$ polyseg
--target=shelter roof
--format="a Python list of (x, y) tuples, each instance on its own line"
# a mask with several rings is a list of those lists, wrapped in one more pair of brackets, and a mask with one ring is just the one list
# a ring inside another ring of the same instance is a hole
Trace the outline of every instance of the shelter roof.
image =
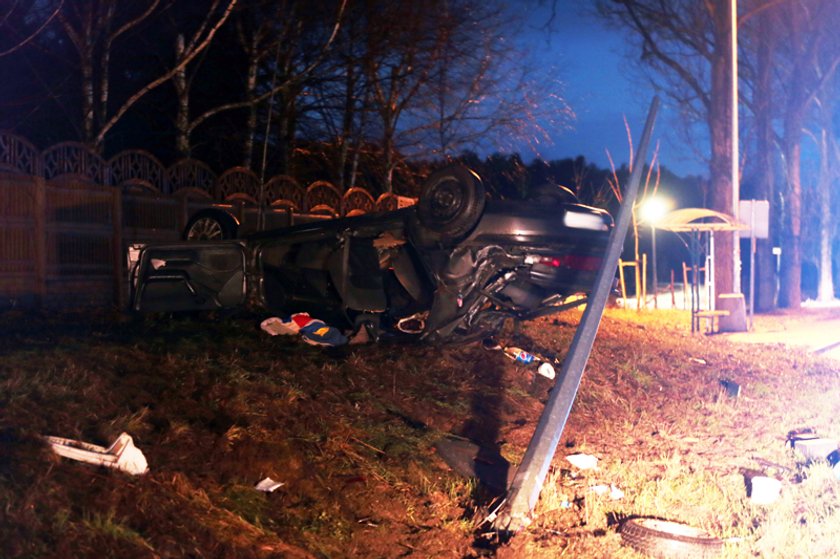
[(684, 208), (669, 212), (654, 226), (658, 229), (676, 232), (703, 231), (727, 231), (748, 230), (750, 226), (740, 223), (734, 216), (703, 208)]

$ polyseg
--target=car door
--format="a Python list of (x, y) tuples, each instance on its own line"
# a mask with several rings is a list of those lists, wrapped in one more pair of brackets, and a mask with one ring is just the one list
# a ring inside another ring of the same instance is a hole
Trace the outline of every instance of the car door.
[(247, 290), (245, 269), (246, 257), (244, 245), (237, 241), (216, 242), (188, 242), (176, 244), (148, 245), (141, 250), (138, 261), (132, 273), (132, 309), (142, 312), (164, 312), (214, 310), (237, 307), (245, 303)]

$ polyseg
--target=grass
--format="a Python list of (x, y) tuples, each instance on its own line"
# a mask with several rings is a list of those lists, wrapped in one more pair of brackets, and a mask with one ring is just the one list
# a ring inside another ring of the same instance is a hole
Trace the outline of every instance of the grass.
[[(254, 316), (222, 321), (154, 319), (125, 321), (113, 316), (0, 316), (0, 429), (0, 557), (38, 556), (371, 557), (425, 556), (446, 557), (641, 557), (621, 543), (618, 528), (627, 517), (650, 516), (687, 523), (728, 540), (723, 557), (833, 557), (840, 553), (838, 481), (824, 462), (807, 464), (784, 444), (787, 430), (813, 426), (822, 436), (837, 437), (839, 367), (834, 362), (779, 347), (735, 346), (721, 337), (690, 336), (685, 314), (609, 311), (603, 319), (594, 350), (530, 526), (507, 543), (482, 537), (494, 496), (478, 483), (452, 472), (433, 452), (434, 441), (450, 432), (497, 450), (514, 465), (521, 459), (553, 383), (475, 344), (453, 347), (377, 344), (326, 351), (301, 345), (292, 339), (264, 337)], [(107, 444), (125, 430), (148, 457), (151, 473), (137, 478), (57, 458), (45, 448), (40, 435), (51, 434)], [(525, 325), (520, 343), (562, 352), (573, 336), (578, 311)], [(781, 499), (769, 506), (756, 506), (746, 496), (745, 475), (759, 470), (784, 481)], [(577, 471), (564, 456), (582, 452), (599, 457), (599, 469)], [(257, 493), (252, 485), (267, 476), (286, 484), (272, 494)], [(742, 396), (734, 400), (720, 391), (719, 380), (724, 377), (742, 385)]]

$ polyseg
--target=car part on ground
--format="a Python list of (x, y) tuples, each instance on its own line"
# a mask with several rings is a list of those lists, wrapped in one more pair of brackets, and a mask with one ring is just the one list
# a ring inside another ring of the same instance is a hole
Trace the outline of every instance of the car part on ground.
[(719, 557), (723, 547), (723, 542), (704, 531), (685, 524), (652, 518), (631, 518), (623, 523), (620, 530), (622, 542), (643, 554), (662, 559), (703, 559)]
[(223, 309), (247, 305), (280, 316), (305, 311), (343, 330), (358, 330), (362, 324), (375, 335), (411, 336), (430, 341), (479, 339), (499, 330), (507, 318), (526, 320), (581, 304), (574, 296), (591, 288), (613, 226), (608, 212), (579, 204), (569, 190), (554, 185), (537, 189), (539, 200), (487, 200), (479, 177), (463, 166), (452, 166), (433, 174), (426, 183), (419, 204), (394, 211), (318, 221), (253, 234), (241, 239), (228, 239), (232, 224), (212, 213), (203, 218), (218, 218), (210, 229), (222, 231), (222, 240), (151, 245), (144, 247), (132, 276), (132, 309), (149, 312)]

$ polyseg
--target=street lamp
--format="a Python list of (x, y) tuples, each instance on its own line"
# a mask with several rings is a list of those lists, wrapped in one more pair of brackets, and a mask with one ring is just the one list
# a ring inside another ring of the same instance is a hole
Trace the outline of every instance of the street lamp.
[(662, 197), (655, 195), (651, 195), (644, 200), (639, 209), (639, 214), (642, 221), (650, 226), (651, 231), (652, 247), (651, 246), (652, 256), (653, 291), (654, 297), (654, 308), (658, 310), (658, 283), (657, 274), (656, 241), (656, 226), (672, 207), (670, 201)]

